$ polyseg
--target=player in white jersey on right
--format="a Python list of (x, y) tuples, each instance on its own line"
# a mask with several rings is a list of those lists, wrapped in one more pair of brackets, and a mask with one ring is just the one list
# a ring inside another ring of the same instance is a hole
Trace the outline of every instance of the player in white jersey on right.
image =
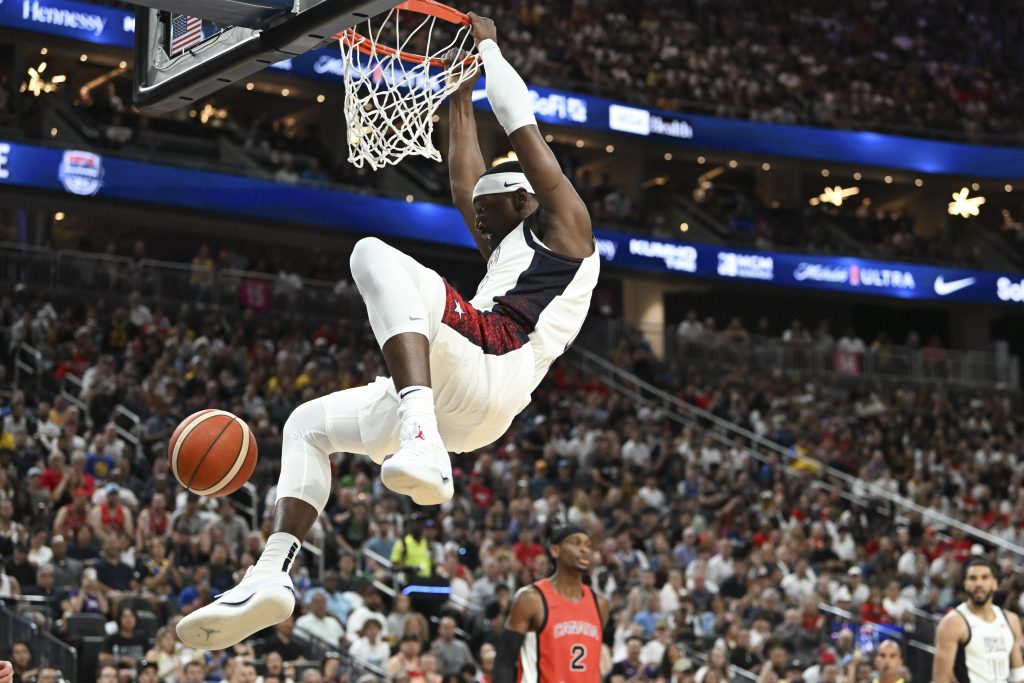
[(1021, 683), (1024, 679), (1024, 657), (1021, 650), (1022, 640), (1021, 623), (1018, 615), (993, 605), (993, 598), (999, 583), (996, 568), (984, 558), (973, 558), (965, 564), (963, 587), (968, 596), (967, 600), (945, 615), (937, 628), (932, 683)]
[(377, 239), (359, 241), (351, 256), (352, 275), (367, 305), (369, 320), (392, 376), (369, 385), (331, 394), (298, 406), (285, 424), (274, 528), (256, 565), (248, 570), (240, 584), (180, 621), (176, 631), (184, 644), (213, 651), (230, 647), (259, 630), (283, 621), (293, 611), (295, 599), (289, 571), (302, 541), (328, 502), (331, 490), (331, 452), (366, 454), (381, 466), (383, 484), (425, 506), (450, 501), (455, 490), (449, 451), (469, 452), (491, 444), (503, 435), (555, 360), (571, 344), (582, 327), (599, 274), (599, 263), (588, 211), (538, 130), (527, 86), (501, 54), (493, 21), (470, 13), (474, 36), (487, 76), (487, 96), (521, 163), (487, 170), (478, 143), (472, 105), (472, 82), (452, 96), (450, 173), (453, 198), (487, 264), (487, 273), (471, 300), (464, 299), (435, 272)]

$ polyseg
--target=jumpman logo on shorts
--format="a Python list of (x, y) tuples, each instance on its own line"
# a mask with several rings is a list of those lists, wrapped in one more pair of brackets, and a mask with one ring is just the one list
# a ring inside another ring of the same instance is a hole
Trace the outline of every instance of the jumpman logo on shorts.
[(417, 427), (418, 431), (418, 433), (413, 437), (416, 439), (425, 440), (424, 432), (423, 431), (421, 427)]
[(464, 312), (461, 306), (459, 301), (454, 301), (455, 305), (454, 312), (462, 319), (464, 315)]

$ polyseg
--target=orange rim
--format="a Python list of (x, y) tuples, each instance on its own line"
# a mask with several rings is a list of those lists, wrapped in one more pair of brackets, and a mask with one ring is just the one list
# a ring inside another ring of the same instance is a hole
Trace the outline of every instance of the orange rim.
[[(377, 44), (357, 31), (352, 27), (335, 36), (347, 46), (357, 49), (364, 54), (370, 56), (384, 55), (390, 57), (396, 57), (401, 60), (417, 64), (428, 62), (431, 66), (444, 67), (444, 61), (440, 58), (429, 58), (423, 55), (403, 51), (383, 45)], [(452, 24), (470, 26), (471, 22), (470, 18), (462, 12), (434, 0), (406, 0), (396, 7), (398, 11), (413, 12), (435, 17)], [(476, 57), (469, 57), (466, 61), (471, 62)]]

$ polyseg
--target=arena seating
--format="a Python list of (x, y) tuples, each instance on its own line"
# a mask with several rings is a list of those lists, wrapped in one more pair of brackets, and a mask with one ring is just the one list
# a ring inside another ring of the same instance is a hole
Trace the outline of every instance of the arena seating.
[[(180, 307), (175, 286), (156, 287), (150, 270), (80, 269), (65, 277), (123, 277), (107, 296), (76, 303), (42, 287), (18, 291), (0, 303), (5, 359), (0, 391), (4, 417), (0, 446), (0, 550), (8, 579), (0, 580), (0, 624), (29, 639), (28, 618), (48, 634), (79, 647), (80, 681), (97, 675), (84, 653), (97, 653), (132, 678), (141, 658), (156, 662), (159, 677), (184, 680), (186, 662), (198, 661), (202, 681), (241, 680), (253, 660), (264, 680), (371, 681), (405, 669), (436, 682), (472, 668), (471, 680), (487, 681), (495, 636), (514, 590), (544, 573), (548, 562), (524, 532), (531, 528), (540, 540), (555, 521), (588, 524), (600, 539), (592, 581), (613, 603), (605, 653), (618, 672), (638, 671), (640, 681), (715, 680), (772, 679), (830, 680), (836, 663), (843, 683), (858, 683), (879, 639), (896, 637), (915, 676), (925, 676), (919, 644), (929, 642), (936, 617), (957, 600), (958, 564), (980, 552), (1008, 566), (1014, 555), (995, 542), (979, 542), (986, 532), (1008, 547), (1021, 544), (1021, 478), (1015, 472), (1023, 433), (1017, 396), (923, 384), (814, 383), (787, 373), (713, 371), (683, 355), (673, 364), (660, 365), (639, 335), (625, 334), (602, 365), (581, 373), (575, 356), (560, 361), (506, 437), (492, 447), (454, 459), (460, 485), (453, 503), (420, 517), (435, 558), (429, 581), (452, 589), (444, 605), (409, 601), (400, 589), (415, 578), (390, 553), (411, 524), (411, 506), (383, 491), (367, 458), (337, 455), (335, 496), (316, 527), (294, 577), (303, 602), (297, 621), (262, 633), (230, 653), (192, 653), (164, 636), (178, 617), (208, 602), (252, 562), (268, 533), (283, 423), (294, 406), (321, 393), (364, 383), (384, 370), (372, 337), (357, 318), (324, 322), (290, 303), (287, 288), (253, 300), (243, 284), (260, 274), (212, 272), (202, 258), (173, 272), (212, 298)], [(223, 506), (186, 497), (166, 472), (166, 437), (183, 416), (217, 405), (245, 417), (259, 438), (261, 461), (250, 488)], [(36, 639), (19, 671), (60, 662), (56, 641)], [(368, 609), (382, 613), (386, 657), (359, 627)], [(1003, 586), (1005, 605), (1024, 606), (1024, 580), (1008, 570)], [(335, 618), (344, 640), (324, 643), (304, 627)], [(439, 625), (449, 615), (472, 658)], [(114, 491), (131, 515), (133, 530), (112, 506)], [(643, 377), (668, 394), (637, 394)], [(131, 293), (134, 285), (150, 288), (145, 301)], [(29, 363), (22, 343), (38, 352)], [(966, 522), (946, 525), (944, 513)]]

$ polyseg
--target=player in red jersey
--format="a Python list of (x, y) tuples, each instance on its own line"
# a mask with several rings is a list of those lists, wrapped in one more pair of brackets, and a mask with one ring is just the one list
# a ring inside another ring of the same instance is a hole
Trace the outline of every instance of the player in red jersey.
[(515, 598), (499, 641), (492, 683), (601, 683), (600, 665), (603, 630), (610, 609), (607, 600), (598, 596), (581, 580), (590, 566), (592, 552), (591, 539), (587, 530), (578, 525), (571, 524), (555, 529), (550, 536), (549, 549), (556, 566), (554, 574), (521, 589)]

